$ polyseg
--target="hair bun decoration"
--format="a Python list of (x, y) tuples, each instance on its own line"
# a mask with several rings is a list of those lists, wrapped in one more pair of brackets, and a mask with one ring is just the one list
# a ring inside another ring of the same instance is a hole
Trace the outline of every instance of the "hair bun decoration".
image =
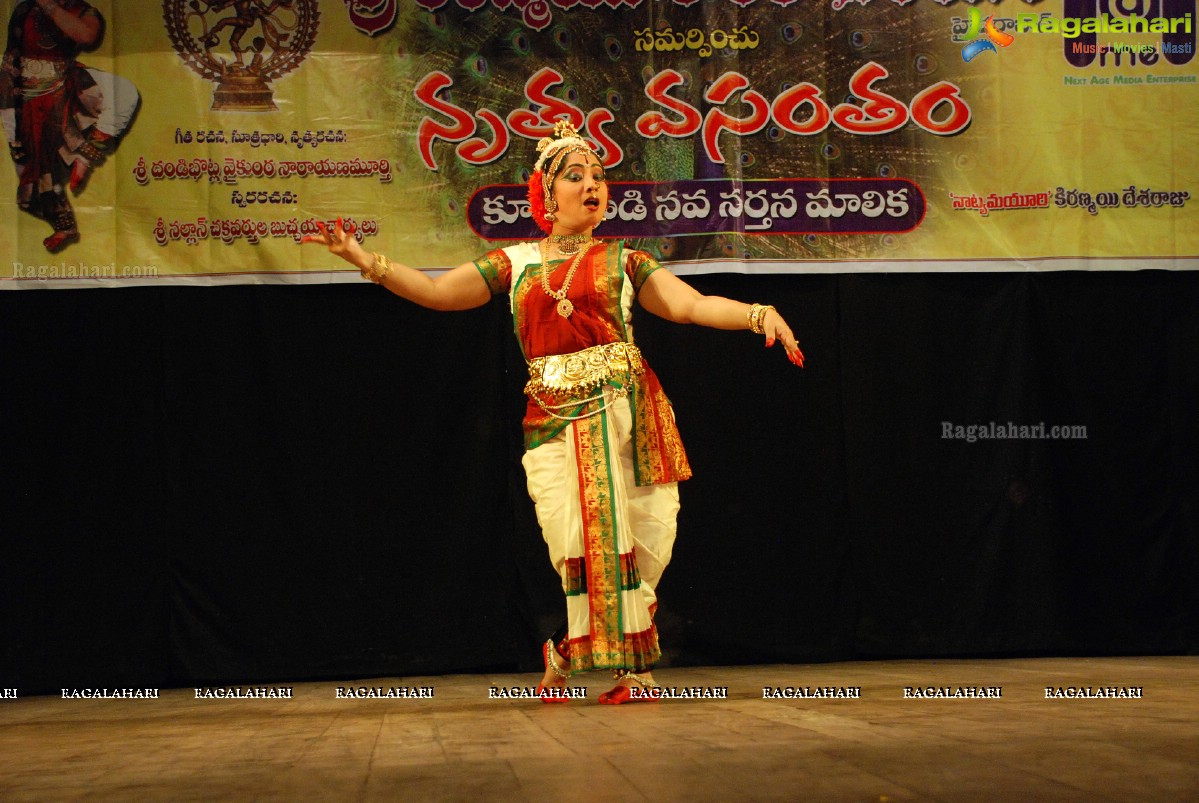
[(557, 155), (572, 152), (595, 153), (591, 147), (580, 135), (577, 129), (566, 119), (560, 119), (555, 122), (552, 134), (539, 140), (536, 147), (539, 155), (535, 162), (534, 171), (541, 171), (545, 163)]
[(557, 121), (554, 128), (554, 136), (559, 139), (579, 136), (578, 132), (568, 120), (563, 119)]

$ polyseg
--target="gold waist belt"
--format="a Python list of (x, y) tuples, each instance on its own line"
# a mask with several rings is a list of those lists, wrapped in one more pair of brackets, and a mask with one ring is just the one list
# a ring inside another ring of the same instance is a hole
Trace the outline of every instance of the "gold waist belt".
[(53, 92), (63, 87), (67, 64), (65, 60), (57, 59), (22, 59), (21, 92), (24, 97), (33, 98)]
[(623, 378), (627, 381), (631, 375), (641, 375), (645, 373), (645, 366), (640, 351), (635, 345), (624, 341), (591, 347), (574, 353), (534, 358), (528, 364), (530, 378), (524, 391), (540, 404), (539, 395), (550, 395), (558, 398), (579, 396), (596, 390), (613, 378)]

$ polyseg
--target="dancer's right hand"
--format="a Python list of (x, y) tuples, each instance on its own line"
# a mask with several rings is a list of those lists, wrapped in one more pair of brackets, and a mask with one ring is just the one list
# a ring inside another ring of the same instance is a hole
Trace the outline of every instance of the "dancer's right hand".
[(359, 267), (370, 262), (371, 258), (354, 237), (355, 229), (352, 224), (348, 229), (344, 227), (343, 220), (340, 216), (331, 231), (324, 222), (316, 222), (317, 227), (321, 231), (320, 235), (306, 235), (301, 240), (301, 244), (311, 243), (326, 246), (330, 252)]

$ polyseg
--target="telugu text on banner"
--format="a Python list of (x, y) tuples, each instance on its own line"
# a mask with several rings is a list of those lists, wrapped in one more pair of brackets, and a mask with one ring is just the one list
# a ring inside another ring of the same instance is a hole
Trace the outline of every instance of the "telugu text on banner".
[(0, 289), (164, 283), (321, 282), (357, 279), (326, 252), (297, 245), (319, 223), (346, 218), (367, 249), (434, 271), (461, 264), (498, 244), (537, 236), (524, 195), (537, 142), (566, 118), (594, 144), (607, 170), (612, 196), (599, 236), (627, 239), (679, 271), (799, 272), (1199, 268), (1196, 0), (1058, 0), (975, 3), (946, 0), (609, 0), (427, 0), (411, 3), (346, 0), (175, 0), (132, 6), (102, 0), (6, 0), (0, 14), (8, 21), (0, 109), (10, 159), (0, 166)]

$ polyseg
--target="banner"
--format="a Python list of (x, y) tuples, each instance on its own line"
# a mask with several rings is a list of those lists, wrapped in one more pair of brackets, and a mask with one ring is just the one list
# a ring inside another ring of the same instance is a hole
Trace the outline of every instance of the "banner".
[(11, 158), (0, 164), (0, 288), (357, 280), (356, 272), (319, 248), (297, 244), (321, 222), (350, 221), (366, 248), (421, 269), (440, 270), (472, 260), (493, 247), (540, 234), (529, 218), (525, 189), (539, 139), (566, 118), (594, 144), (606, 169), (612, 195), (599, 236), (625, 238), (683, 273), (1195, 268), (1199, 265), (1199, 220), (1195, 199), (1199, 146), (1195, 0), (1058, 0), (973, 3), (950, 0), (315, 0), (174, 0), (138, 5), (82, 0), (0, 0), (8, 35), (0, 84), (0, 114)]

